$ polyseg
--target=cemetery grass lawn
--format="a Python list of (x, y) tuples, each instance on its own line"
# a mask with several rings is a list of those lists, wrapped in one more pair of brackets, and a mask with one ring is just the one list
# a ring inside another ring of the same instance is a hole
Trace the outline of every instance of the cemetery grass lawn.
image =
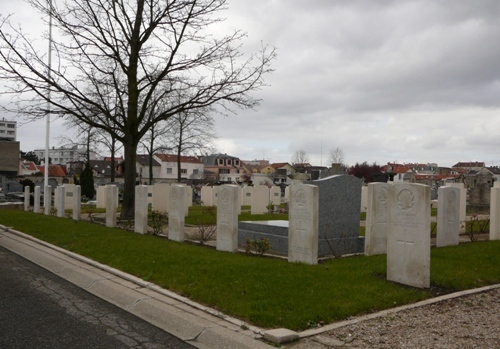
[[(86, 222), (16, 210), (0, 210), (0, 223), (48, 242), (139, 277), (255, 325), (267, 328), (283, 327), (294, 330), (300, 330), (344, 319), (348, 317), (394, 307), (432, 297), (432, 292), (399, 285), (385, 280), (386, 256), (357, 256), (330, 260), (315, 266), (289, 263), (285, 260), (220, 252), (210, 248), (187, 243), (178, 243), (151, 235), (141, 235)], [(500, 283), (500, 241), (468, 243), (463, 245), (431, 250), (431, 277), (432, 289), (449, 292)]]

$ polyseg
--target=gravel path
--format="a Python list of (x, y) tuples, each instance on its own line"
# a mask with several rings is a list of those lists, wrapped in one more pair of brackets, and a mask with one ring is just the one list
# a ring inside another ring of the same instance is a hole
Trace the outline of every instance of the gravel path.
[(449, 349), (482, 348), (486, 349), (500, 348), (500, 287), (489, 291), (455, 298), (416, 308), (404, 310), (400, 312), (342, 327), (310, 338), (304, 339), (295, 344), (287, 345), (286, 348), (293, 349), (308, 348), (312, 349), (329, 348), (368, 348), (373, 349), (392, 348), (432, 348)]

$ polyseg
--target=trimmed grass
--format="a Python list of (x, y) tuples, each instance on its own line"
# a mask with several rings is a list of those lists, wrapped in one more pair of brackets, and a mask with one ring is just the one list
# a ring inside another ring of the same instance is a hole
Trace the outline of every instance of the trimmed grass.
[[(291, 263), (283, 260), (220, 252), (210, 248), (184, 243), (177, 243), (150, 235), (140, 235), (94, 224), (15, 210), (0, 210), (0, 224), (6, 225), (66, 249), (137, 276), (258, 326), (269, 328), (284, 327), (294, 330), (300, 330), (358, 315), (418, 301), (432, 296), (431, 291), (402, 286), (385, 280), (386, 256), (360, 256), (330, 260), (315, 266)], [(500, 241), (463, 244), (459, 246), (431, 250), (431, 281), (433, 287), (453, 291), (500, 283)]]

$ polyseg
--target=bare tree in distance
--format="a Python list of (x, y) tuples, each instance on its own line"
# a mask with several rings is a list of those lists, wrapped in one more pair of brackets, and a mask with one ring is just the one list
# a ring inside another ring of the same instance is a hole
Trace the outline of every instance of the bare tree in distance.
[[(275, 57), (275, 50), (263, 46), (260, 52), (245, 58), (239, 50), (245, 33), (237, 31), (220, 38), (210, 36), (206, 28), (223, 20), (218, 15), (226, 7), (226, 0), (132, 1), (100, 0), (62, 0), (52, 3), (45, 0), (26, 0), (46, 18), (51, 17), (56, 36), (51, 45), (56, 56), (50, 68), (46, 62), (46, 55), (37, 51), (32, 40), (21, 31), (9, 25), (5, 17), (0, 22), (0, 73), (3, 80), (17, 96), (20, 107), (18, 113), (33, 119), (45, 117), (50, 107), (51, 113), (63, 117), (69, 117), (103, 131), (123, 144), (125, 160), (124, 169), (124, 193), (121, 214), (122, 218), (133, 218), (135, 192), (137, 147), (148, 130), (154, 125), (182, 112), (217, 106), (222, 113), (231, 113), (234, 107), (249, 108), (257, 107), (259, 101), (251, 96), (252, 92), (264, 86), (263, 76), (272, 71), (270, 65)], [(151, 116), (150, 110), (157, 107), (162, 100), (162, 106)]]
[(205, 110), (197, 110), (190, 112), (186, 111), (178, 114), (169, 121), (172, 129), (171, 136), (172, 148), (175, 149), (177, 157), (177, 172), (178, 176), (177, 181), (181, 182), (181, 155), (185, 155), (197, 153), (214, 152), (213, 141), (216, 137), (214, 129), (214, 121), (208, 108)]
[(291, 161), (293, 165), (300, 164), (310, 163), (310, 158), (306, 152), (306, 151), (301, 149), (296, 151), (295, 151), (293, 155), (292, 156)]
[(329, 159), (330, 165), (333, 164), (339, 164), (343, 165), (345, 158), (344, 160), (345, 155), (343, 149), (338, 147), (334, 148), (329, 150)]

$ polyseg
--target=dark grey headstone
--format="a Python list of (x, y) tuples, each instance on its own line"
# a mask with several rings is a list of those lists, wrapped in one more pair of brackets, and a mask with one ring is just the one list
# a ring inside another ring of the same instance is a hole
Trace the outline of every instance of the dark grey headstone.
[(319, 249), (318, 256), (333, 255), (340, 255), (352, 253), (360, 253), (364, 251), (364, 238), (359, 236), (360, 230), (361, 192), (362, 182), (359, 178), (347, 175), (336, 175), (307, 183), (319, 186)]

